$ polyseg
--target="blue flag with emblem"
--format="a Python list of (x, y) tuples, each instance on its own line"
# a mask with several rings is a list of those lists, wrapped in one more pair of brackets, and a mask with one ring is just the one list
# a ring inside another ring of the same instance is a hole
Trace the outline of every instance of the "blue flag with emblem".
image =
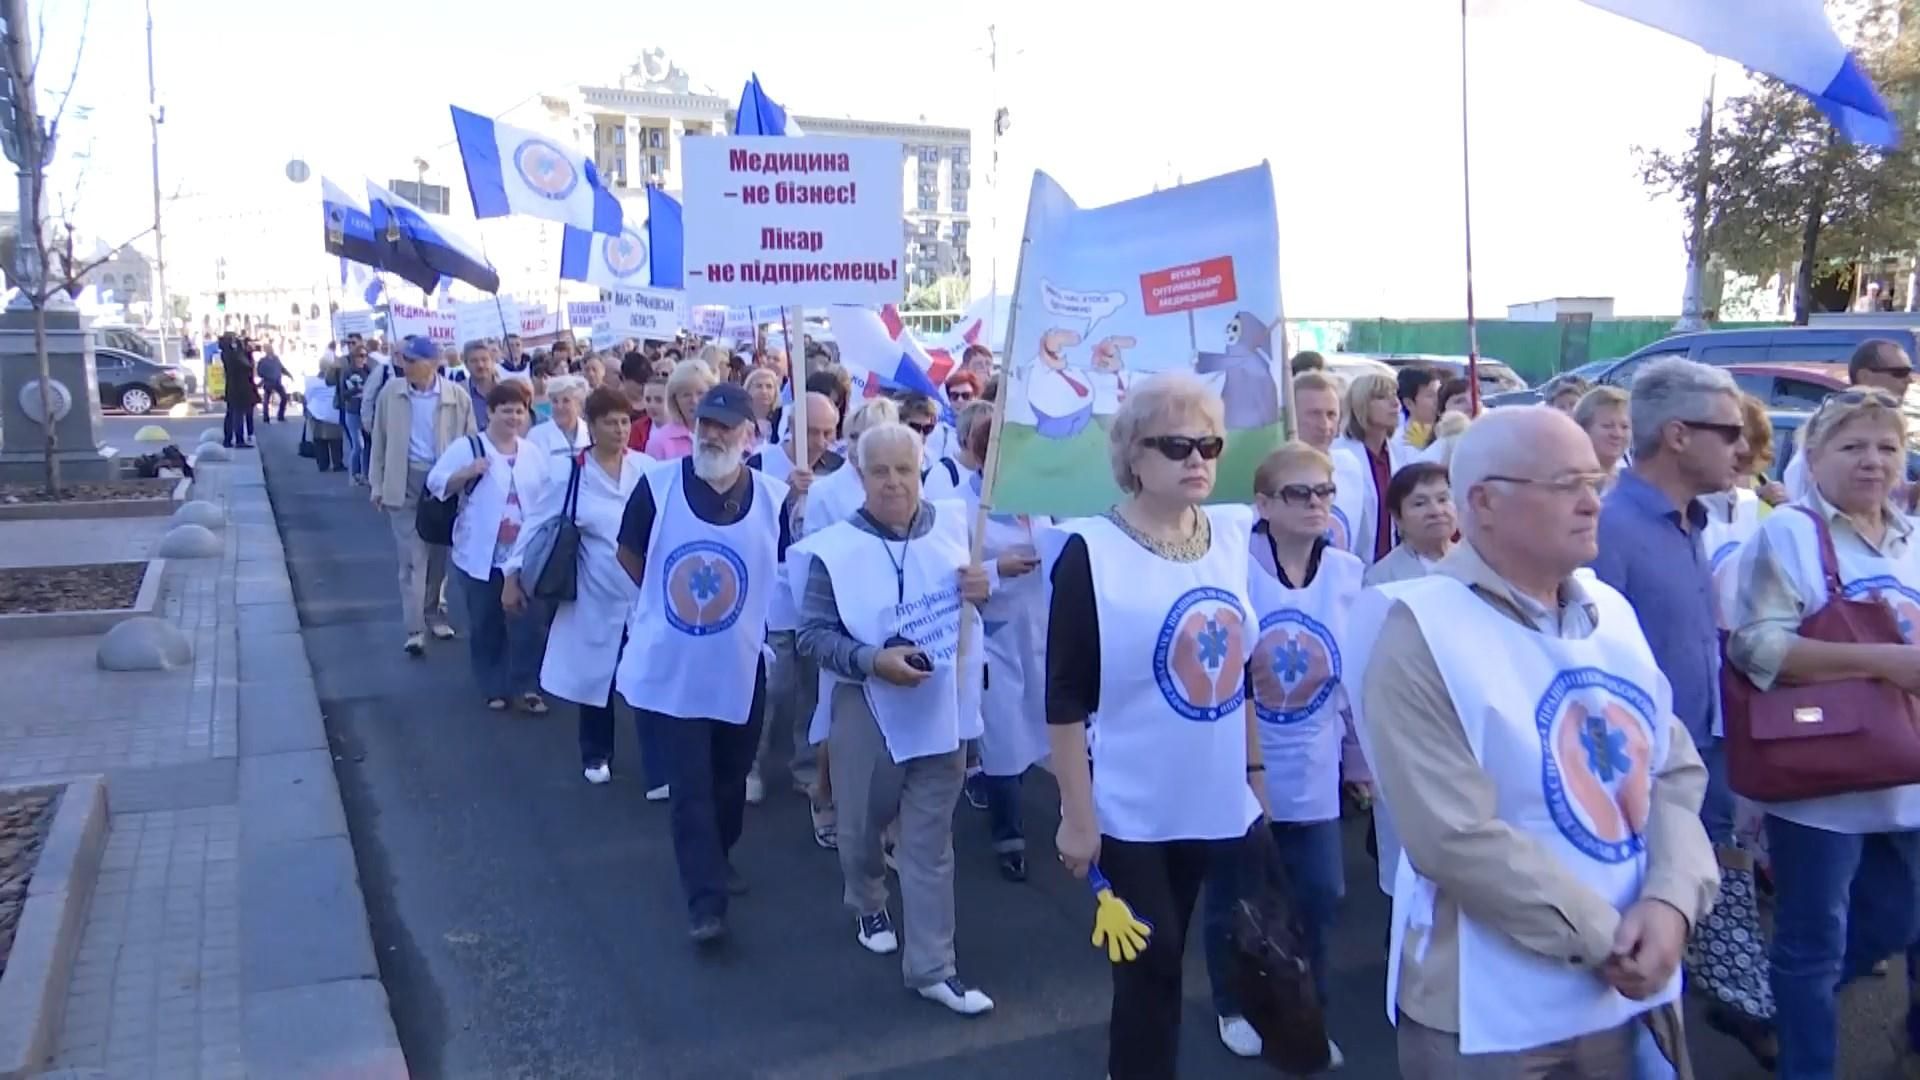
[(471, 285), (483, 292), (496, 293), (499, 287), (499, 278), (482, 253), (452, 232), (435, 225), (418, 207), (369, 180), (367, 186), (375, 237), (398, 256), (413, 259), (430, 269), (424, 279), (407, 278), (425, 292), (436, 288), (443, 274)]
[(520, 214), (548, 219), (594, 233), (619, 234), (624, 222), (620, 202), (603, 184), (592, 158), (536, 132), (510, 126), (455, 106), (450, 109), (476, 218), (481, 219)]
[(644, 287), (675, 288), (682, 287), (683, 235), (681, 204), (658, 188), (649, 187), (646, 192), (646, 212), (636, 220), (632, 213), (618, 235), (594, 233), (569, 226), (564, 230), (560, 271), (561, 279), (585, 282), (609, 289)]
[(736, 114), (733, 135), (783, 136), (796, 137), (804, 134), (783, 107), (766, 95), (755, 72), (745, 84)]
[(413, 249), (387, 243), (375, 226), (373, 217), (365, 205), (327, 178), (321, 177), (324, 226), (324, 250), (341, 258), (341, 281), (343, 288), (348, 282), (349, 263), (353, 264), (356, 280), (365, 280), (362, 268), (369, 267), (394, 273), (423, 289), (438, 279), (438, 273), (422, 261)]

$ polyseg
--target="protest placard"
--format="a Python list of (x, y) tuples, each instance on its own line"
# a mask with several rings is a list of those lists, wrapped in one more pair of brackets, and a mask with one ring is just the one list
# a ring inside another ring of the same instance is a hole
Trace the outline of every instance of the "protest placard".
[(607, 291), (609, 311), (608, 325), (622, 336), (664, 341), (672, 339), (686, 324), (685, 294), (680, 290), (638, 288)]
[(904, 294), (901, 147), (896, 141), (864, 138), (747, 136), (688, 139), (682, 147), (685, 176), (685, 283), (690, 299), (700, 303), (778, 305), (883, 304), (899, 302)]
[(376, 330), (372, 311), (368, 310), (335, 311), (332, 320), (335, 341), (344, 341), (349, 335), (358, 333), (364, 337), (372, 335)]
[(457, 303), (452, 306), (457, 339), (463, 346), (466, 342), (489, 339), (503, 339), (506, 327), (516, 327), (519, 320), (519, 305), (512, 297), (502, 296), (478, 301)]
[(457, 345), (455, 317), (451, 313), (430, 311), (424, 308), (402, 304), (392, 304), (388, 310), (392, 335), (398, 341), (413, 336), (424, 336), (438, 346), (444, 347)]
[(577, 329), (590, 328), (605, 320), (609, 315), (610, 306), (606, 301), (590, 302), (580, 302), (576, 301), (566, 304), (568, 326)]
[(702, 305), (691, 308), (689, 329), (694, 333), (705, 338), (718, 338), (725, 332), (728, 310), (725, 306), (709, 305)]
[(1284, 438), (1282, 330), (1276, 214), (1269, 167), (1264, 165), (1099, 208), (1082, 209), (1045, 173), (1035, 173), (1007, 359), (1009, 383), (990, 505), (998, 513), (1097, 514), (1122, 496), (1112, 477), (1106, 433), (1129, 389), (1160, 372), (1182, 370), (1197, 373), (1222, 394), (1228, 439), (1213, 495), (1215, 501), (1244, 502), (1251, 498), (1253, 469)]

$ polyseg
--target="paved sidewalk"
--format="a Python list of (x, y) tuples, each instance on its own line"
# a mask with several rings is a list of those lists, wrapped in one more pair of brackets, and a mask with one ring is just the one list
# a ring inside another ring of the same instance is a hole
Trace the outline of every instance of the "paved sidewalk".
[[(169, 561), (160, 613), (193, 639), (192, 669), (160, 673), (106, 673), (95, 668), (96, 636), (13, 642), (0, 653), (8, 707), (0, 710), (0, 782), (39, 781), (91, 773), (107, 775), (111, 828), (69, 991), (54, 1069), (72, 1076), (199, 1077), (406, 1076), (369, 936), (358, 878), (278, 536), (257, 456), (243, 452), (237, 461), (202, 468), (191, 497), (221, 504), (229, 517), (220, 558)], [(157, 536), (152, 520), (40, 522), (6, 561), (67, 562), (144, 557)]]

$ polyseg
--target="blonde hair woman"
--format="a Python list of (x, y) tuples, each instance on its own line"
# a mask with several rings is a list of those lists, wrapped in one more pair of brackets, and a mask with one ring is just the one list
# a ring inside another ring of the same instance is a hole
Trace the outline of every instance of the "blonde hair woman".
[(1349, 550), (1369, 566), (1385, 556), (1393, 545), (1393, 533), (1384, 495), (1393, 473), (1420, 457), (1403, 441), (1396, 444), (1393, 439), (1401, 417), (1397, 381), (1393, 376), (1377, 373), (1358, 375), (1346, 386), (1344, 432), (1333, 444), (1336, 483), (1341, 493), (1336, 509), (1349, 525)]
[[(1138, 384), (1118, 409), (1108, 433), (1113, 479), (1127, 497), (1102, 515), (1069, 522), (1041, 534), (1052, 584), (1047, 635), (1048, 733), (1063, 808), (1056, 844), (1061, 860), (1078, 877), (1096, 865), (1155, 931), (1136, 960), (1114, 964), (1108, 1066), (1114, 1080), (1176, 1076), (1183, 953), (1189, 922), (1211, 862), (1244, 839), (1263, 811), (1259, 746), (1245, 709), (1246, 660), (1255, 635), (1248, 586), (1252, 513), (1243, 505), (1202, 506), (1214, 493), (1217, 465), (1227, 440), (1219, 395), (1193, 375), (1167, 372)], [(1085, 724), (1097, 712), (1100, 732), (1089, 769)]]
[[(1907, 694), (1920, 694), (1920, 626), (1920, 548), (1913, 524), (1891, 501), (1905, 474), (1906, 428), (1899, 401), (1885, 391), (1860, 388), (1831, 395), (1807, 423), (1803, 437), (1811, 489), (1766, 520), (1737, 556), (1737, 588), (1730, 590), (1728, 659), (1759, 689), (1865, 676), (1893, 685)], [(1834, 1076), (1837, 1038), (1836, 987), (1848, 976), (1909, 945), (1920, 920), (1920, 783), (1762, 805), (1775, 885), (1776, 916), (1771, 958), (1781, 1076)], [(1897, 613), (1906, 644), (1841, 643), (1801, 637), (1801, 623), (1833, 600), (1821, 551), (1823, 538), (1830, 538), (1837, 579), (1846, 598), (1884, 602)]]
[(1631, 444), (1632, 432), (1629, 414), (1630, 395), (1619, 387), (1596, 386), (1580, 397), (1572, 412), (1573, 419), (1588, 435), (1602, 470), (1609, 474), (1609, 489)]
[(667, 382), (667, 422), (655, 426), (648, 438), (645, 452), (658, 461), (689, 457), (693, 451), (694, 411), (700, 400), (718, 381), (707, 366), (698, 359), (682, 361), (675, 366)]

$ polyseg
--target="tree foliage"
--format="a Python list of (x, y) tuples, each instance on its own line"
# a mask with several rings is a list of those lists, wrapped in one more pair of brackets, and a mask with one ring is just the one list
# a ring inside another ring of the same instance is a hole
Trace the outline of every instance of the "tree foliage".
[[(1708, 154), (1706, 250), (1728, 270), (1762, 280), (1797, 269), (1796, 321), (1806, 321), (1813, 279), (1868, 255), (1911, 249), (1920, 238), (1920, 157), (1913, 145), (1915, 104), (1920, 102), (1920, 26), (1901, 27), (1895, 6), (1882, 0), (1836, 5), (1839, 23), (1854, 27), (1856, 52), (1909, 135), (1906, 145), (1888, 152), (1847, 143), (1801, 94), (1772, 79), (1758, 78), (1750, 91), (1723, 100), (1716, 112)], [(1657, 193), (1691, 199), (1704, 148), (1696, 126), (1683, 153), (1640, 150), (1642, 183)]]
[(903, 310), (920, 311), (943, 311), (956, 310), (966, 307), (971, 295), (969, 279), (965, 276), (943, 276), (926, 285), (910, 287), (902, 307)]

